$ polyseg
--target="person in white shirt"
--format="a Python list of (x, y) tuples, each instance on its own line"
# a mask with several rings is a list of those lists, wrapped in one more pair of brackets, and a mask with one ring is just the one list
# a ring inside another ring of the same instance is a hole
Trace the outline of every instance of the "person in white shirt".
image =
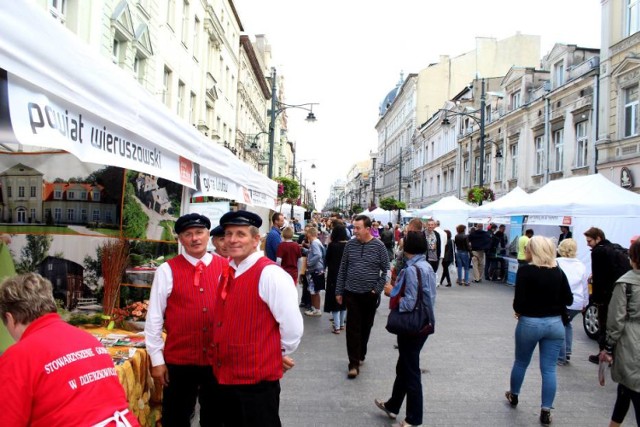
[(562, 320), (565, 322), (565, 344), (561, 349), (558, 361), (558, 365), (564, 365), (569, 362), (572, 350), (572, 345), (573, 331), (571, 322), (574, 317), (585, 309), (589, 302), (588, 283), (587, 284), (588, 276), (586, 267), (582, 261), (576, 258), (577, 248), (577, 244), (573, 238), (565, 238), (560, 243), (557, 250), (560, 256), (557, 260), (558, 265), (566, 275), (573, 294), (573, 304), (567, 308), (567, 318)]

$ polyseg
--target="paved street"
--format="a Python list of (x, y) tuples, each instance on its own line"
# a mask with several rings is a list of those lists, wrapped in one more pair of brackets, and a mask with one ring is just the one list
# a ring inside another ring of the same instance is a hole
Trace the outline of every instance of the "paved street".
[[(528, 370), (517, 409), (513, 409), (505, 402), (504, 393), (508, 388), (514, 349), (513, 336), (516, 323), (512, 309), (513, 287), (484, 282), (470, 287), (438, 288), (436, 314), (437, 320), (436, 333), (429, 338), (421, 354), (421, 367), (426, 371), (423, 377), (425, 407), (424, 426), (539, 426), (540, 380), (537, 352)], [(394, 349), (395, 337), (384, 330), (388, 308), (388, 298), (384, 297), (377, 313), (366, 360), (357, 379), (346, 379), (347, 364), (345, 334), (335, 335), (330, 332), (329, 314), (316, 318), (305, 317), (305, 332), (301, 345), (294, 355), (297, 366), (282, 379), (281, 416), (284, 426), (386, 426), (392, 423), (373, 403), (374, 397), (388, 398), (391, 391), (397, 354)], [(553, 414), (553, 426), (607, 426), (614, 402), (616, 387), (608, 373), (606, 387), (600, 387), (597, 381), (597, 366), (588, 362), (587, 357), (597, 351), (597, 344), (586, 337), (581, 324), (581, 316), (574, 319), (574, 347), (570, 365), (558, 368), (558, 387)], [(631, 408), (624, 425), (635, 425)], [(404, 405), (397, 419), (404, 419)]]

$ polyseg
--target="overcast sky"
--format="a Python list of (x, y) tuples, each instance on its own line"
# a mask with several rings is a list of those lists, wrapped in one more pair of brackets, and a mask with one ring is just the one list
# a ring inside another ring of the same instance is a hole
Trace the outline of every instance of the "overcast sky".
[[(273, 64), (286, 81), (286, 103), (293, 104), (317, 102), (314, 111), (318, 120), (311, 125), (305, 121), (306, 111), (289, 109), (289, 139), (298, 145), (297, 160), (303, 159), (296, 169), (301, 170), (308, 185), (316, 183), (318, 209), (323, 206), (333, 182), (345, 178), (351, 165), (368, 157), (369, 152), (377, 149), (377, 134), (374, 127), (378, 120), (378, 107), (385, 96), (398, 83), (400, 72), (414, 73), (439, 60), (440, 55), (457, 56), (475, 49), (475, 37), (505, 38), (518, 33), (541, 36), (541, 58), (549, 52), (555, 43), (564, 43), (593, 48), (600, 48), (600, 0), (539, 0), (535, 2), (518, 0), (455, 0), (441, 1), (419, 0), (326, 0), (322, 1), (290, 0), (233, 0), (246, 35), (265, 34), (272, 46)], [(311, 170), (312, 159), (317, 169)]]

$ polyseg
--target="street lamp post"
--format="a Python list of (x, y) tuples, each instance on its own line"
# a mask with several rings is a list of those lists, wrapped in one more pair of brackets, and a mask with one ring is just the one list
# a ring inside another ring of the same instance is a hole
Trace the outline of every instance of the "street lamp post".
[[(398, 163), (398, 203), (402, 202), (402, 187), (403, 177), (402, 173), (403, 153), (403, 148), (401, 148), (399, 154)], [(392, 166), (396, 164), (390, 164), (380, 163), (380, 172), (384, 172), (384, 167), (388, 166)], [(401, 209), (402, 208), (398, 207), (398, 212), (397, 221), (399, 225), (401, 222)], [(375, 193), (374, 198), (375, 200)], [(374, 173), (375, 176), (375, 170)], [(375, 162), (375, 157), (374, 160)]]
[[(450, 124), (448, 117), (453, 116), (463, 116), (468, 117), (473, 120), (479, 125), (480, 131), (480, 143), (479, 148), (480, 152), (479, 167), (479, 185), (482, 189), (484, 186), (484, 163), (485, 141), (485, 110), (486, 102), (485, 81), (484, 77), (481, 81), (481, 89), (480, 106), (479, 111), (480, 115), (479, 119), (473, 114), (479, 112), (477, 110), (470, 113), (460, 112), (452, 112), (446, 115), (442, 123), (443, 124)], [(482, 198), (478, 203), (482, 206)], [(450, 110), (446, 110), (444, 111), (450, 112)]]
[[(293, 155), (292, 172), (292, 177), (295, 181), (296, 177), (296, 150), (294, 142), (288, 141), (291, 146), (292, 151)], [(291, 204), (291, 208), (290, 217), (292, 221), (294, 217), (294, 205), (292, 200)], [(301, 178), (300, 179), (300, 193), (299, 198), (302, 199), (302, 174), (300, 174)], [(301, 163), (314, 160), (307, 159), (298, 161)], [(315, 169), (316, 165), (312, 163), (311, 169)]]
[(269, 178), (273, 178), (273, 165), (275, 136), (275, 122), (278, 115), (288, 108), (296, 108), (305, 110), (309, 112), (306, 118), (306, 122), (315, 122), (316, 118), (313, 112), (313, 105), (317, 105), (317, 103), (308, 103), (293, 105), (287, 104), (277, 101), (276, 96), (277, 88), (276, 75), (276, 71), (275, 67), (272, 67), (271, 80), (271, 104), (269, 130), (268, 134), (269, 152), (268, 175)]

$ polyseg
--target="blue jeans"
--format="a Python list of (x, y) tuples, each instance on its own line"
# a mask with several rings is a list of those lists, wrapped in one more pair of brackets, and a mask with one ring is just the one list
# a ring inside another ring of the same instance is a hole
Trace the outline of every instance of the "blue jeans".
[(542, 379), (541, 405), (542, 409), (552, 409), (556, 391), (556, 364), (561, 348), (564, 344), (565, 335), (564, 326), (560, 316), (538, 318), (534, 317), (520, 316), (515, 332), (515, 360), (512, 368), (510, 380), (510, 390), (514, 395), (519, 395), (522, 384), (535, 347), (539, 345), (540, 370)]
[(391, 412), (398, 414), (406, 395), (407, 400), (405, 421), (409, 424), (414, 425), (418, 425), (422, 424), (423, 416), (423, 394), (421, 380), (421, 373), (419, 364), (420, 360), (420, 352), (426, 341), (427, 336), (421, 337), (417, 337), (398, 335), (397, 340), (399, 353), (396, 368), (396, 377), (393, 386), (391, 398), (385, 403), (385, 407)]
[(334, 329), (340, 329), (338, 328), (345, 326), (346, 310), (342, 310), (340, 311), (333, 311), (332, 314), (333, 319), (334, 323)]
[(570, 356), (572, 352), (572, 346), (573, 330), (571, 322), (575, 316), (582, 312), (579, 310), (568, 310), (569, 322), (565, 326), (565, 344), (561, 348), (559, 356), (558, 361), (563, 362), (567, 362), (567, 356)]
[[(456, 254), (456, 261), (458, 281), (463, 281), (468, 284), (469, 281), (469, 275), (470, 255), (468, 251), (457, 251)], [(464, 268), (464, 280), (463, 280), (462, 271)]]

